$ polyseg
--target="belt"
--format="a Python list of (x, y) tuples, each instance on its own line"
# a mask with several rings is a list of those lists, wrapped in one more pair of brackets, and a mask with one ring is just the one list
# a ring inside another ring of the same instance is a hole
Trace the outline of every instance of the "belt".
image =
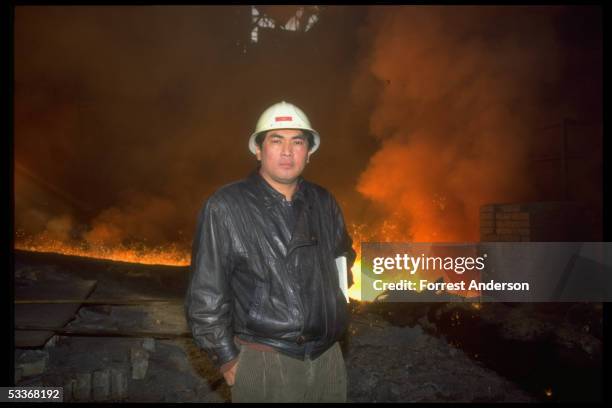
[(240, 344), (252, 349), (260, 351), (273, 352), (277, 352), (273, 347), (266, 345), (260, 343), (248, 342), (239, 338), (240, 337), (235, 337), (235, 341)]
[[(271, 346), (260, 343), (246, 341), (236, 336), (234, 338), (236, 343), (247, 347), (251, 349), (259, 351), (272, 352), (278, 353), (279, 351)], [(304, 336), (300, 335), (296, 340), (295, 343), (301, 346), (302, 344), (304, 347), (304, 356), (309, 359), (311, 355), (314, 350), (317, 343), (316, 341), (306, 341)]]

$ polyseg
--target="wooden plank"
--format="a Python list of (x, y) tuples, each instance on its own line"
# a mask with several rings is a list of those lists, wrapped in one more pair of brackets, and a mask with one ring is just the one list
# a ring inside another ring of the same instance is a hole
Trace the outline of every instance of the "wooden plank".
[(37, 331), (43, 329), (51, 331), (57, 334), (72, 336), (115, 337), (124, 337), (155, 338), (161, 339), (176, 338), (192, 338), (192, 333), (187, 331), (167, 332), (134, 331), (126, 330), (111, 330), (83, 329), (66, 329), (62, 327), (34, 326), (16, 326), (16, 329), (26, 331)]
[[(16, 283), (15, 300), (40, 299), (56, 300), (67, 299), (86, 299), (95, 288), (97, 281), (93, 280), (45, 280), (29, 282), (25, 285)], [(81, 303), (61, 304), (17, 304), (15, 306), (15, 326), (62, 327), (72, 320)], [(15, 347), (41, 347), (55, 333), (51, 331), (29, 331), (15, 330)]]
[(180, 304), (185, 301), (181, 299), (152, 299), (147, 298), (143, 299), (88, 299), (82, 300), (76, 299), (41, 299), (19, 300), (14, 301), (15, 304), (87, 304), (114, 305), (136, 305), (155, 304), (159, 303), (164, 304)]

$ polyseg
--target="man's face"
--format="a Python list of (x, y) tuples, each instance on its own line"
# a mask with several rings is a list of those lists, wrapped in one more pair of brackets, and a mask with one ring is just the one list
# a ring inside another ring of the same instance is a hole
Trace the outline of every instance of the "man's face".
[(262, 143), (262, 147), (257, 146), (256, 151), (257, 159), (261, 161), (261, 172), (276, 182), (284, 184), (291, 184), (298, 178), (305, 168), (309, 155), (308, 142), (303, 131), (295, 129), (279, 129), (267, 132)]

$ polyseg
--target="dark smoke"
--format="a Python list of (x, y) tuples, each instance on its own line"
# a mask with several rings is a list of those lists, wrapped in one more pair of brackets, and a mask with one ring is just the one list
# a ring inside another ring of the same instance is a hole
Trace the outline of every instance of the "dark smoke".
[[(371, 132), (381, 143), (381, 148), (371, 157), (367, 170), (362, 174), (357, 187), (358, 191), (379, 204), (387, 219), (395, 223), (400, 231), (394, 238), (421, 241), (475, 241), (479, 239), (478, 213), (482, 204), (547, 199), (539, 196), (530, 169), (533, 139), (543, 136), (534, 133), (534, 129), (551, 121), (560, 121), (568, 112), (567, 100), (552, 101), (551, 90), (564, 86), (566, 56), (557, 26), (570, 10), (560, 7), (412, 7), (378, 8), (371, 13), (369, 21), (375, 39), (365, 67), (383, 84), (369, 123)], [(589, 66), (588, 71), (597, 70), (597, 66)]]

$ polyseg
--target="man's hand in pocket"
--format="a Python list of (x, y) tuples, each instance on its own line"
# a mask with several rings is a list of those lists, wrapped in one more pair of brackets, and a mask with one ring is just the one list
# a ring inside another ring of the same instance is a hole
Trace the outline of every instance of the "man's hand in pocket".
[(221, 367), (221, 371), (226, 381), (229, 386), (233, 386), (235, 381), (235, 375), (238, 365), (238, 357), (236, 357), (236, 358), (225, 364)]

